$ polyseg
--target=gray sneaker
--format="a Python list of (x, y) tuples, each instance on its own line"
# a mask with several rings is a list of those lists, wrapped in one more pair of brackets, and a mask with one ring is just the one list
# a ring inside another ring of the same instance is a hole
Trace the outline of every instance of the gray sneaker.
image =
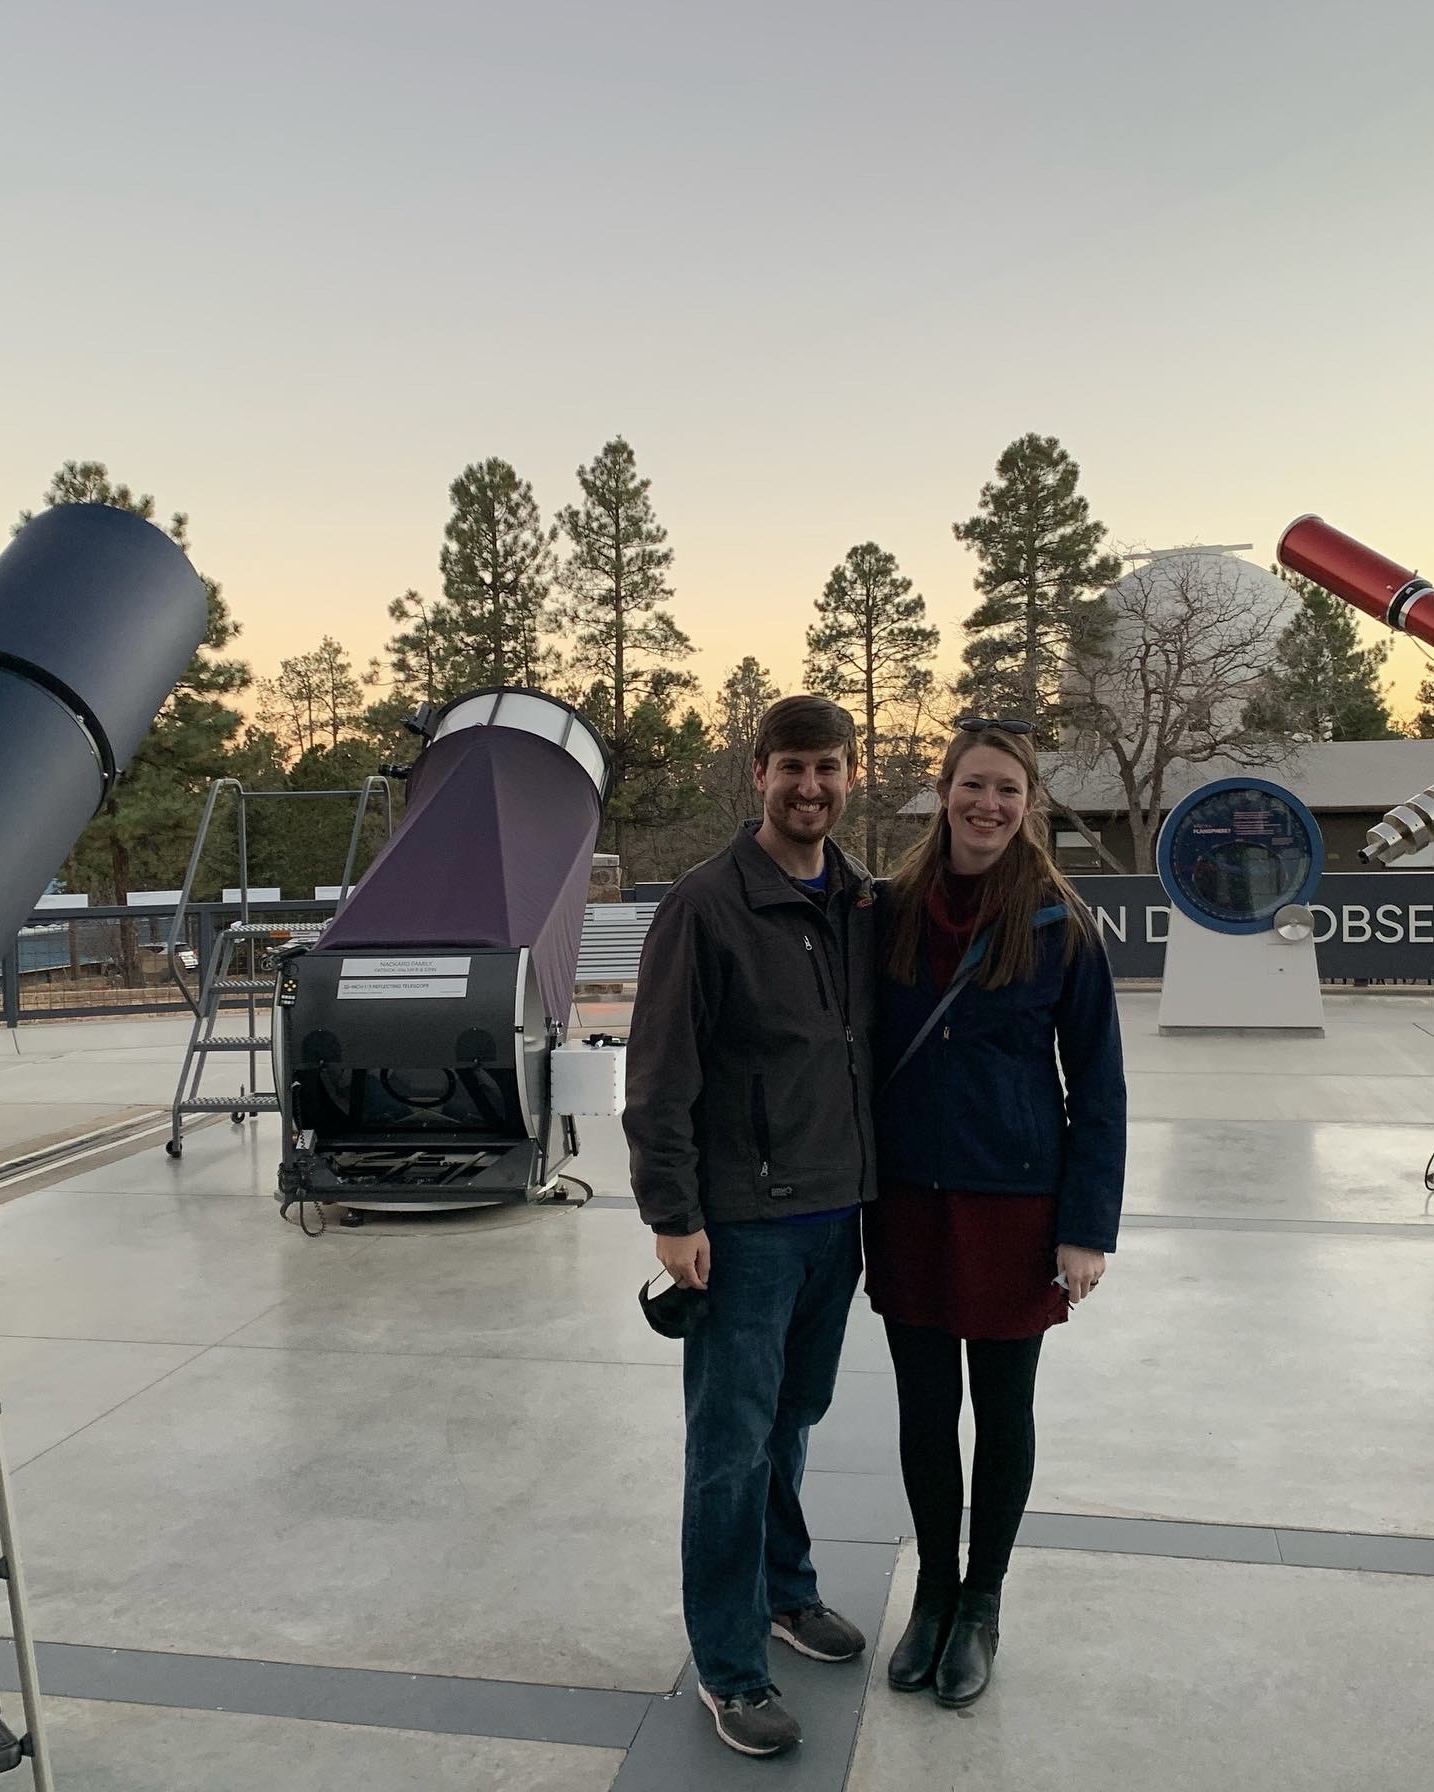
[(772, 1686), (723, 1698), (698, 1685), (700, 1701), (713, 1713), (719, 1738), (732, 1749), (750, 1756), (772, 1756), (801, 1742), (799, 1723), (782, 1705), (778, 1688)]
[(819, 1600), (799, 1611), (773, 1614), (770, 1633), (811, 1659), (827, 1662), (845, 1661), (858, 1656), (866, 1647), (866, 1639), (855, 1625)]

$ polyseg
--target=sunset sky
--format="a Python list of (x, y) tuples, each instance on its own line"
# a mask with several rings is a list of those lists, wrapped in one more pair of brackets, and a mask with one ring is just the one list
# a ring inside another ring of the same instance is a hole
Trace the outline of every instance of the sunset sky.
[[(952, 538), (1006, 442), (1028, 429), (1057, 435), (1082, 464), (1084, 492), (1117, 543), (1248, 542), (1265, 562), (1284, 523), (1311, 509), (1405, 564), (1434, 565), (1434, 108), (1427, 103), (1434, 14), (1427, 5), (1211, 0), (1193, 9), (1114, 0), (647, 3), (252, 0), (242, 7), (75, 0), (3, 9), (5, 104), (0, 116), (0, 512), (33, 506), (63, 459), (91, 458), (190, 518), (195, 561), (222, 582), (257, 673), (334, 633), (360, 662), (383, 647), (388, 599), (410, 585), (434, 596), (448, 483), (467, 461), (500, 454), (530, 479), (546, 514), (577, 496), (573, 470), (619, 432), (631, 441), (676, 554), (674, 615), (701, 649), (693, 667), (709, 688), (747, 651), (795, 685), (813, 598), (850, 545), (872, 538), (896, 554), (943, 632), (942, 665), (954, 669), (974, 564)], [(1404, 641), (1392, 666), (1404, 710), (1423, 665)]]

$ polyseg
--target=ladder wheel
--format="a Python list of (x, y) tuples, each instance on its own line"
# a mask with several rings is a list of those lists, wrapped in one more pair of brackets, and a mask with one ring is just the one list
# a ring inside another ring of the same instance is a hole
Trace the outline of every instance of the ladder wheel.
[(230, 1114), (231, 1122), (236, 1125), (241, 1125), (246, 1117), (244, 1109), (236, 1109)]
[(172, 1138), (166, 1141), (165, 1148), (167, 1154), (173, 1158), (179, 1158), (182, 1154), (182, 1143)]

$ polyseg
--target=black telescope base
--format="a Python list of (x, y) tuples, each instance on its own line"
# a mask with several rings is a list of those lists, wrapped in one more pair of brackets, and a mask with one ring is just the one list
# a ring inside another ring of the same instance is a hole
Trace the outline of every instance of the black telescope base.
[(385, 1210), (438, 1210), (532, 1202), (550, 1198), (550, 1185), (556, 1182), (556, 1166), (548, 1166), (536, 1140), (492, 1142), (467, 1152), (379, 1143), (364, 1146), (355, 1141), (334, 1142), (296, 1153), (279, 1170), (277, 1197), (283, 1210), (297, 1201), (339, 1206), (358, 1211), (368, 1207)]

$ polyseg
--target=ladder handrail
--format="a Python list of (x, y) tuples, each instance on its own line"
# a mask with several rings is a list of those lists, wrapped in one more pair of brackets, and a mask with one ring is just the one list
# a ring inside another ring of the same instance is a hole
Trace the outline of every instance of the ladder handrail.
[(387, 837), (391, 838), (393, 829), (392, 789), (388, 779), (377, 775), (370, 775), (365, 779), (361, 788), (343, 874), (339, 896), (335, 912), (341, 911), (347, 901), (352, 883), (352, 875), (360, 843), (362, 827), (367, 813), (369, 800), (375, 789), (382, 791)]
[[(236, 791), (242, 813), (244, 792), (241, 781), (233, 778), (218, 778), (211, 782), (205, 807), (166, 942), (166, 953), (171, 977), (197, 1020), (201, 1015), (201, 1006), (190, 993), (178, 961), (178, 949), (195, 879), (220, 792), (227, 787)], [(245, 893), (247, 910), (247, 878)]]
[(237, 830), (239, 861), (240, 925), (247, 925), (250, 919), (246, 804), (251, 800), (267, 799), (358, 798), (337, 908), (342, 908), (352, 888), (354, 870), (370, 800), (376, 791), (382, 793), (387, 836), (391, 837), (393, 829), (392, 787), (386, 778), (370, 774), (360, 788), (311, 791), (273, 790), (247, 790), (239, 779), (223, 777), (212, 780), (179, 897), (166, 940), (166, 954), (170, 976), (196, 1020), (201, 1018), (208, 991), (209, 966), (204, 968), (204, 980), (197, 998), (190, 993), (178, 957), (195, 880), (221, 791), (232, 788), (237, 800)]

